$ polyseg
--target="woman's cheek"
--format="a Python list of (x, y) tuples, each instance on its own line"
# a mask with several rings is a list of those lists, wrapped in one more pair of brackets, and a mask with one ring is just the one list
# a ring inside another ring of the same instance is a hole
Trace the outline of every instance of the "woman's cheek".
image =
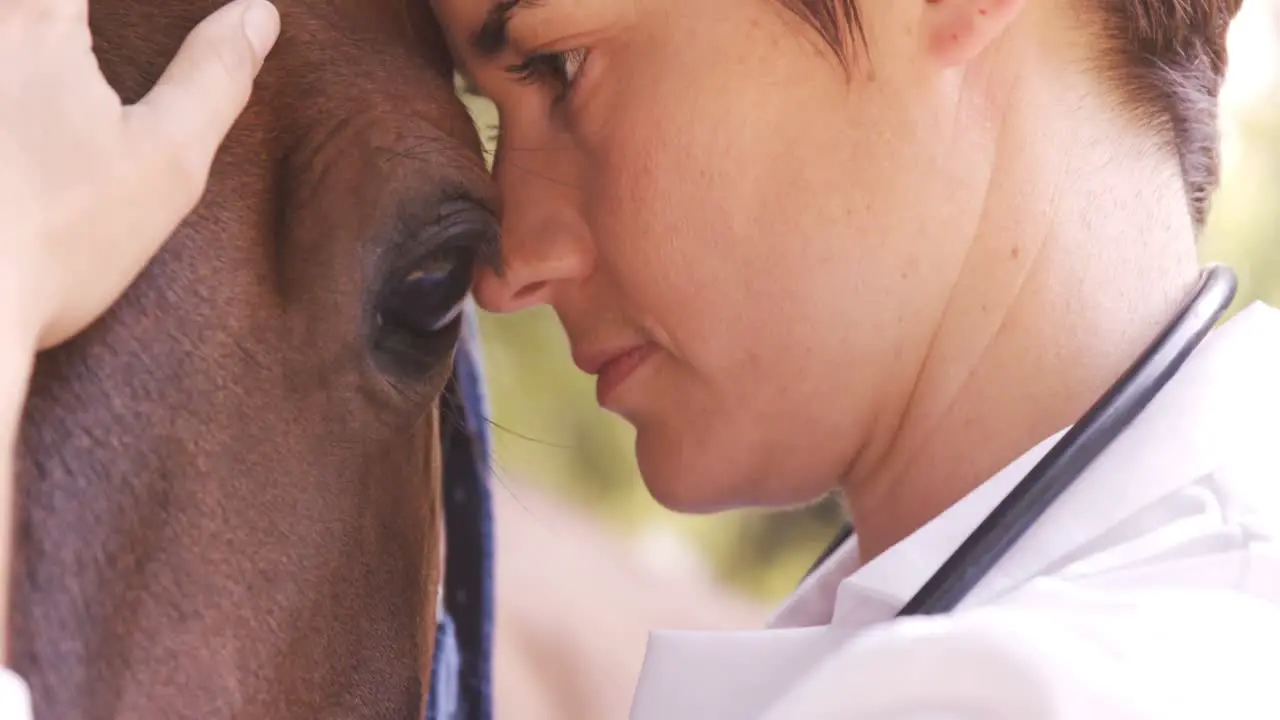
[(715, 305), (714, 296), (741, 297), (741, 288), (731, 291), (741, 281), (740, 240), (749, 239), (753, 222), (753, 183), (742, 178), (741, 168), (752, 161), (742, 153), (760, 152), (751, 134), (760, 130), (755, 123), (732, 122), (721, 114), (726, 103), (689, 96), (704, 91), (690, 75), (690, 68), (657, 68), (651, 59), (644, 69), (631, 73), (614, 61), (583, 92), (574, 122), (583, 164), (583, 212), (598, 247), (598, 258), (641, 313), (663, 323), (691, 323), (690, 303)]
[(681, 358), (705, 370), (718, 366), (722, 358), (704, 356), (736, 353), (745, 288), (741, 284), (741, 260), (735, 254), (738, 244), (727, 234), (728, 222), (723, 203), (714, 201), (705, 187), (682, 181), (684, 177), (698, 177), (698, 169), (676, 164), (685, 153), (666, 153), (657, 148), (660, 138), (639, 131), (619, 141), (615, 151), (602, 161), (602, 180), (596, 184), (600, 198), (591, 221), (598, 245), (598, 264), (615, 285), (633, 318), (651, 325)]

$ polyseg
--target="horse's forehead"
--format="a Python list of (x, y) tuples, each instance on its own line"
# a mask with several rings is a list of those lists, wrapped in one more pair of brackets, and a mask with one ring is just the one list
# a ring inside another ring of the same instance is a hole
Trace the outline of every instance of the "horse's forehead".
[[(256, 101), (267, 100), (276, 106), (291, 105), (285, 112), (302, 111), (333, 98), (327, 89), (354, 85), (357, 92), (345, 94), (351, 98), (415, 84), (418, 92), (432, 94), (441, 100), (452, 94), (452, 84), (422, 84), (420, 74), (425, 71), (440, 78), (452, 79), (453, 63), (428, 0), (274, 0), (283, 18), (282, 34), (259, 78)], [(90, 18), (95, 38), (95, 50), (103, 61), (109, 79), (128, 103), (137, 100), (150, 86), (193, 26), (227, 0), (92, 0)], [(275, 74), (286, 77), (289, 81), (272, 83), (270, 98), (261, 98), (263, 80)]]
[(294, 35), (297, 42), (311, 44), (311, 51), (326, 53), (344, 44), (370, 54), (383, 54), (398, 43), (402, 43), (428, 65), (437, 71), (448, 72), (452, 70), (452, 61), (442, 32), (429, 0), (275, 0), (286, 23), (296, 24)]
[[(477, 131), (453, 88), (452, 62), (427, 0), (274, 0), (284, 16), (284, 33), (256, 82), (254, 97), (221, 148), (212, 180), (200, 207), (177, 232), (178, 244), (191, 249), (180, 272), (190, 274), (210, 248), (236, 246), (221, 258), (241, 267), (269, 268), (281, 288), (315, 278), (314, 264), (286, 255), (255, 252), (264, 245), (286, 252), (300, 243), (283, 241), (290, 233), (319, 238), (315, 228), (299, 232), (300, 216), (338, 215), (345, 220), (361, 216), (383, 223), (395, 210), (369, 211), (370, 204), (419, 204), (444, 187), (459, 188), (492, 202), (493, 189), (484, 167)], [(156, 63), (141, 47), (118, 41), (125, 22), (170, 35), (163, 41), (177, 44), (183, 24), (137, 11), (136, 0), (93, 0), (101, 28), (118, 40), (106, 43), (110, 57), (103, 70), (131, 96), (144, 90), (135, 80), (137, 66)], [(347, 245), (375, 228), (339, 231), (332, 226), (320, 229), (326, 247)], [(167, 12), (191, 16), (225, 0), (167, 0)]]

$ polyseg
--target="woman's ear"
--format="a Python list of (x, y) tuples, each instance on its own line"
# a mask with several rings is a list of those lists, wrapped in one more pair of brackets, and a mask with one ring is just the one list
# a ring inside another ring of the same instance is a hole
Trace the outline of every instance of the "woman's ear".
[(922, 24), (925, 49), (935, 61), (948, 66), (961, 65), (971, 60), (985, 49), (1011, 24), (1025, 4), (1027, 0), (924, 0), (924, 12)]

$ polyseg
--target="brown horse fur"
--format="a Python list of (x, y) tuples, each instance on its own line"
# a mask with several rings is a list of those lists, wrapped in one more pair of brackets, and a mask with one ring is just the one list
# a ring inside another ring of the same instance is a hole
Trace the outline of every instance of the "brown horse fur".
[[(116, 307), (78, 339), (39, 358), (22, 426), (18, 462), (20, 510), (12, 624), (14, 665), (32, 686), (38, 720), (116, 718), (419, 718), (434, 625), (440, 524), (436, 397), (447, 379), (457, 326), (423, 342), (398, 344), (382, 337), (375, 299), (431, 248), (431, 227), (443, 203), (493, 203), (475, 128), (453, 92), (451, 62), (424, 0), (278, 0), (284, 32), (259, 79), (254, 99), (218, 155), (205, 199)], [(188, 31), (223, 0), (91, 0), (91, 24), (104, 74), (129, 103), (149, 89)]]

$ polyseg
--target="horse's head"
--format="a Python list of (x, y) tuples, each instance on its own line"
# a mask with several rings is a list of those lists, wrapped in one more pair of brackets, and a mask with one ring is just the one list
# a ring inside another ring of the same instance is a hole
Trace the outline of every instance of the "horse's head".
[[(489, 185), (474, 127), (454, 93), (448, 54), (424, 0), (277, 0), (285, 29), (259, 80), (253, 101), (219, 153), (204, 201), (117, 306), (81, 337), (39, 358), (22, 427), (18, 463), (21, 508), (14, 584), (13, 665), (31, 682), (40, 718), (411, 718), (420, 712), (432, 642), (440, 550), (438, 396), (447, 379), (460, 324), (453, 312), (468, 288), (474, 255), (497, 238)], [(149, 89), (190, 29), (223, 0), (92, 0), (91, 23), (104, 73), (129, 103)]]

